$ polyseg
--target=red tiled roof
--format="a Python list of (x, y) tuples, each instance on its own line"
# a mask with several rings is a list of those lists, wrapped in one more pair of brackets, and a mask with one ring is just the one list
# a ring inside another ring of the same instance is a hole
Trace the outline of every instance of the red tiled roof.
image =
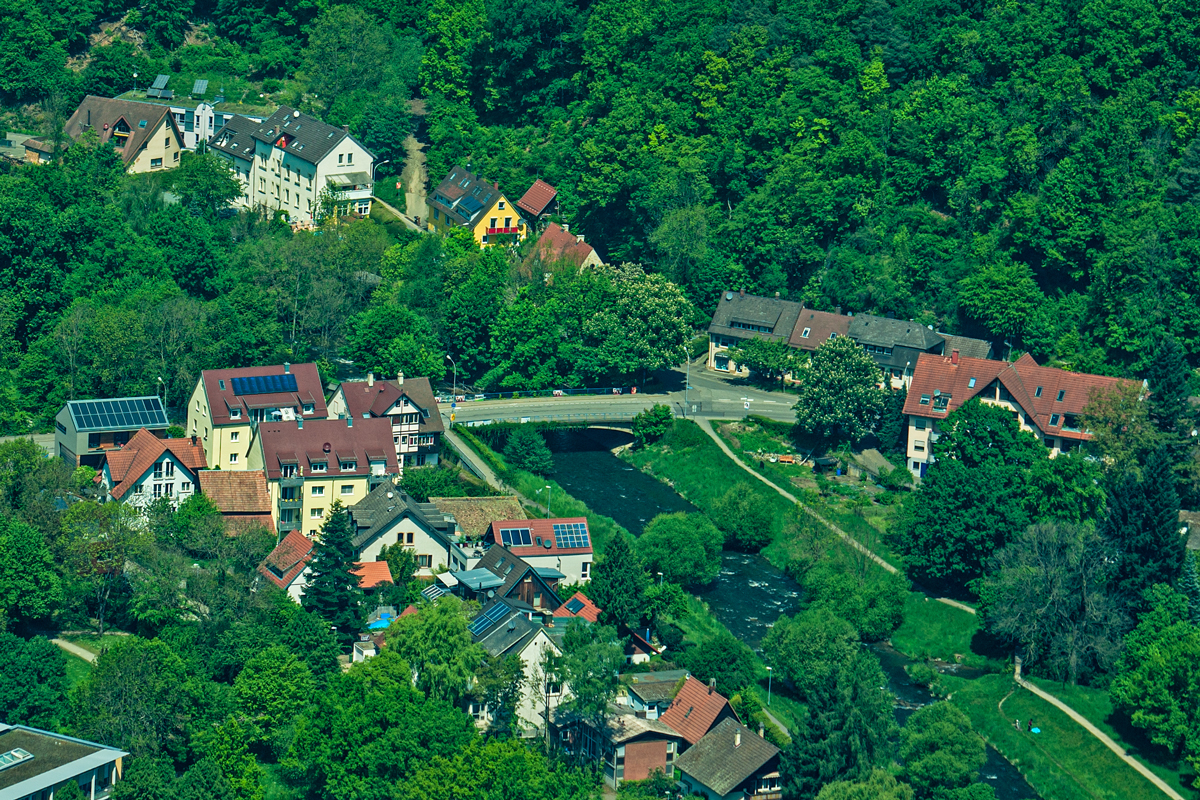
[(534, 252), (540, 254), (543, 259), (549, 261), (567, 260), (581, 267), (595, 251), (593, 247), (580, 240), (578, 236), (567, 231), (555, 223), (550, 223), (536, 243)]
[(528, 212), (531, 216), (536, 217), (540, 216), (546, 208), (557, 196), (557, 191), (553, 186), (538, 178), (517, 202), (518, 207)]
[(418, 609), (415, 605), (409, 604), (399, 615), (399, 617), (404, 617), (409, 615), (418, 613)]
[(405, 378), (402, 386), (394, 380), (375, 380), (372, 386), (368, 381), (345, 381), (340, 386), (347, 408), (347, 414), (357, 419), (362, 419), (365, 413), (373, 417), (383, 417), (402, 397), (423, 411), (419, 429), (419, 433), (435, 433), (445, 431), (436, 399), (427, 377)]
[[(304, 476), (310, 475), (312, 462), (323, 462), (327, 465), (324, 477), (332, 478), (370, 475), (370, 460), (381, 460), (385, 462), (384, 473), (390, 475), (398, 474), (399, 468), (392, 438), (391, 420), (384, 418), (350, 420), (306, 419), (301, 428), (297, 421), (264, 422), (259, 424), (265, 470), (269, 481), (281, 478), (281, 463), (296, 463)], [(355, 470), (342, 472), (339, 464), (343, 461), (355, 461)]]
[[(248, 424), (250, 417), (249, 411), (251, 407), (293, 407), (301, 414), (303, 404), (308, 403), (314, 405), (314, 411), (306, 419), (323, 418), (328, 415), (321, 379), (315, 363), (280, 365), (202, 371), (201, 377), (213, 425), (238, 424)], [(295, 376), (297, 391), (265, 394), (237, 395), (233, 390), (232, 379), (237, 378), (283, 375), (287, 371)], [(231, 420), (229, 413), (229, 408), (242, 408), (240, 420)]]
[(669, 707), (660, 717), (661, 721), (679, 733), (691, 744), (698, 742), (719, 720), (725, 711), (737, 721), (737, 716), (725, 697), (695, 678), (689, 675)]
[(271, 511), (271, 501), (268, 491), (265, 473), (261, 470), (234, 471), (206, 470), (198, 474), (198, 481), (201, 492), (213, 502), (224, 514), (269, 515)]
[[(592, 553), (591, 538), (586, 518), (525, 519), (498, 520), (491, 523), (484, 534), (484, 541), (504, 545), (499, 532), (503, 529), (513, 528), (518, 529), (530, 529), (531, 544), (527, 546), (503, 545), (511, 552), (520, 557), (542, 556), (553, 554), (575, 554)], [(582, 523), (588, 535), (588, 547), (560, 548), (554, 534), (553, 525), (558, 524)]]
[(313, 542), (298, 531), (293, 530), (282, 540), (259, 566), (257, 571), (281, 589), (286, 589), (305, 568), (310, 560), (313, 548)]
[(393, 581), (387, 561), (374, 561), (372, 562), (356, 562), (352, 572), (359, 576), (359, 584), (362, 589), (371, 589), (383, 584), (392, 584)]
[[(583, 594), (578, 591), (553, 613), (553, 617), (579, 617), (594, 623), (598, 621), (600, 611), (599, 607)], [(578, 604), (577, 611), (571, 611), (569, 608)]]
[[(1076, 439), (1089, 439), (1090, 435), (1082, 431), (1063, 431), (1063, 415), (1079, 415), (1096, 392), (1135, 382), (1113, 377), (1077, 373), (1041, 366), (1027, 353), (1014, 363), (961, 357), (956, 365), (951, 356), (920, 354), (902, 413), (939, 420), (990, 388), (994, 393), (996, 381), (1011, 394), (1013, 402), (1025, 412), (1027, 422), (1047, 435)], [(944, 411), (932, 408), (936, 391), (950, 398)], [(1049, 424), (1056, 413), (1059, 417), (1055, 426)], [(926, 395), (930, 399), (925, 405), (920, 401)], [(1057, 400), (1061, 390), (1064, 399)]]
[[(830, 338), (833, 333), (842, 336), (848, 336), (850, 317), (844, 315), (808, 309), (802, 309), (789, 339), (790, 346), (805, 350), (814, 350)], [(810, 332), (806, 338), (802, 335), (807, 328)]]
[(144, 476), (165, 453), (170, 452), (182, 466), (194, 474), (207, 467), (203, 446), (195, 437), (169, 439), (160, 439), (145, 428), (140, 428), (121, 449), (107, 451), (106, 459), (108, 471), (113, 484), (109, 492), (113, 498), (120, 499)]

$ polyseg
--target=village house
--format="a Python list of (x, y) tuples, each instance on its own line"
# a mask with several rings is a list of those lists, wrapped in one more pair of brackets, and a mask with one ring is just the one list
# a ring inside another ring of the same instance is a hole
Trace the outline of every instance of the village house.
[[(456, 531), (465, 542), (481, 542), (492, 521), (500, 519), (519, 520), (525, 519), (525, 511), (516, 495), (501, 495), (499, 496), (465, 497), (430, 497), (429, 502), (437, 507), (443, 514), (447, 520), (453, 520)], [(477, 557), (482, 558), (482, 550)]]
[(543, 180), (538, 178), (517, 202), (518, 208), (525, 212), (527, 219), (535, 223), (544, 217), (558, 212), (558, 196), (556, 188)]
[(337, 127), (283, 105), (262, 123), (248, 117), (234, 116), (212, 137), (209, 148), (230, 163), (244, 190), (236, 203), (245, 208), (261, 207), (285, 213), (293, 223), (311, 223), (334, 208), (321, 208), (326, 197), (336, 206), (336, 213), (369, 216), (372, 199), (374, 154), (348, 132), (348, 127)]
[(536, 568), (501, 545), (492, 545), (474, 568), (439, 574), (437, 580), (464, 599), (486, 604), (493, 600), (504, 600), (509, 606), (531, 616), (539, 616), (547, 620), (563, 604), (555, 591), (563, 573), (551, 568)]
[(257, 446), (255, 440), (260, 422), (295, 419), (320, 419), (327, 416), (324, 393), (316, 364), (278, 365), (203, 371), (187, 403), (187, 433), (201, 437), (212, 469), (249, 470), (250, 454)]
[(433, 466), (437, 464), (444, 426), (436, 399), (427, 378), (406, 378), (401, 372), (395, 381), (378, 380), (370, 373), (366, 381), (343, 381), (328, 403), (328, 417), (335, 420), (350, 417), (355, 419), (388, 418), (392, 427), (392, 438), (401, 467)]
[(387, 419), (335, 420), (294, 418), (257, 424), (256, 446), (248, 454), (249, 469), (265, 470), (272, 503), (272, 515), (280, 533), (295, 529), (305, 531), (310, 538), (316, 537), (335, 501), (349, 507), (363, 499), (378, 486), (391, 483), (399, 471), (395, 452), (390, 445), (391, 427)]
[(579, 618), (591, 623), (599, 622), (600, 609), (588, 598), (581, 592), (577, 591), (554, 612), (553, 616), (556, 620), (560, 618), (568, 622), (572, 618)]
[(140, 429), (121, 448), (107, 451), (100, 478), (109, 500), (125, 502), (136, 508), (143, 509), (160, 498), (167, 498), (173, 508), (195, 493), (199, 474), (206, 466), (204, 449), (197, 437), (173, 438), (159, 438), (146, 429)]
[(780, 299), (778, 293), (772, 298), (748, 295), (743, 291), (726, 291), (716, 308), (708, 330), (709, 336), (709, 349), (707, 369), (743, 375), (748, 374), (748, 370), (732, 361), (727, 353), (731, 349), (741, 347), (748, 339), (757, 338), (772, 341), (787, 341), (791, 335), (802, 308), (800, 304)]
[(24, 725), (9, 725), (0, 723), (0, 800), (54, 800), (55, 795), (70, 783), (76, 784), (85, 800), (101, 800), (108, 797), (113, 787), (124, 775), (124, 759), (130, 754), (116, 748)]
[(124, 446), (137, 431), (144, 429), (163, 439), (170, 424), (160, 399), (157, 395), (109, 399), (68, 401), (57, 414), (55, 420), (55, 439), (56, 453), (72, 467), (87, 466), (97, 469), (103, 464), (105, 453)]
[[(69, 140), (77, 141), (89, 132), (94, 131), (100, 143), (110, 145), (115, 149), (129, 174), (161, 171), (179, 166), (181, 153), (184, 148), (183, 136), (167, 107), (88, 95), (80, 104), (64, 126), (64, 133)], [(27, 162), (40, 164), (54, 148), (49, 137), (36, 137), (25, 141)]]
[(215, 470), (204, 470), (198, 473), (199, 489), (221, 511), (226, 531), (232, 535), (255, 528), (264, 528), (274, 533), (275, 527), (271, 512), (271, 501), (264, 470), (233, 471)]
[(549, 223), (535, 244), (527, 259), (528, 263), (540, 266), (547, 266), (562, 262), (567, 262), (579, 268), (594, 266), (600, 266), (603, 262), (593, 247), (585, 242), (583, 235), (570, 233), (568, 224)]
[(456, 165), (427, 198), (429, 210), (428, 228), (436, 232), (459, 228), (469, 230), (480, 245), (485, 246), (500, 243), (519, 243), (526, 238), (528, 229), (519, 209), (514, 206), (501, 191), (498, 184)]
[(295, 603), (300, 603), (310, 570), (308, 566), (314, 547), (313, 541), (297, 530), (293, 529), (288, 532), (258, 567), (258, 572), (270, 582), (287, 593)]
[(933, 460), (932, 443), (938, 439), (940, 423), (951, 413), (973, 398), (1007, 409), (1021, 428), (1046, 445), (1051, 457), (1077, 448), (1092, 435), (1082, 427), (1080, 416), (1095, 394), (1134, 382), (1111, 377), (1077, 373), (1041, 366), (1027, 353), (1015, 362), (967, 358), (954, 349), (948, 356), (924, 354), (918, 359), (903, 411), (908, 424), (907, 466), (916, 477), (922, 477)]
[(658, 719), (670, 705), (690, 674), (686, 669), (653, 672), (624, 674), (620, 677), (621, 683), (615, 701), (618, 706), (627, 706), (635, 715), (649, 719)]
[(455, 543), (456, 536), (453, 523), (433, 503), (418, 503), (390, 482), (381, 484), (348, 510), (355, 530), (352, 541), (359, 560), (373, 561), (379, 558), (384, 547), (399, 544), (412, 551), (417, 561), (419, 578), (431, 578), (435, 572), (450, 569), (466, 569), (467, 565)]
[(700, 741), (707, 733), (724, 720), (739, 722), (738, 716), (726, 698), (715, 690), (715, 680), (710, 680), (707, 685), (689, 675), (678, 689), (671, 703), (659, 718), (684, 738), (684, 750)]
[(483, 537), (485, 545), (500, 544), (545, 575), (558, 574), (558, 579), (569, 583), (583, 583), (590, 580), (593, 558), (593, 551), (586, 518), (514, 519), (492, 521)]
[(640, 716), (625, 708), (611, 705), (601, 724), (585, 719), (556, 720), (559, 739), (565, 749), (601, 767), (605, 784), (617, 790), (624, 781), (646, 780), (658, 770), (668, 777), (675, 777), (674, 763), (683, 743), (682, 736), (659, 720)]
[(780, 749), (764, 739), (761, 727), (757, 735), (734, 718), (726, 718), (716, 725), (702, 738), (675, 761), (680, 786), (686, 794), (699, 796), (712, 800), (781, 800)]

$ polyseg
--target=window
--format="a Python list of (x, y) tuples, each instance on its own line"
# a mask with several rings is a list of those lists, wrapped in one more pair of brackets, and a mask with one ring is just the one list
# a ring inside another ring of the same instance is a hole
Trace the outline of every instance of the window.
[(418, 568), (432, 568), (432, 555), (417, 555)]
[(238, 442), (240, 434), (237, 430), (230, 433), (230, 442)]
[(506, 205), (504, 201), (499, 201), (498, 206), (499, 210), (505, 210)]
[(168, 149), (170, 148), (171, 142), (170, 136), (164, 139), (164, 147)]
[(497, 227), (498, 218), (490, 218), (489, 224), (488, 228), (493, 229)]
[(348, 164), (352, 164), (353, 162), (353, 154), (352, 152), (347, 154), (346, 163)]
[(302, 413), (306, 415), (310, 415), (314, 413), (314, 404), (306, 403), (302, 405)]
[[(221, 391), (225, 391), (226, 387), (224, 379), (221, 379), (217, 382), (219, 383), (219, 387)], [(199, 405), (197, 400), (197, 402), (197, 408)]]
[(1037, 386), (1035, 390), (1035, 398), (1041, 398), (1043, 391), (1043, 386)]
[(972, 377), (971, 379), (970, 377), (968, 384), (968, 388), (975, 388), (977, 382), (976, 378)]
[(914, 426), (915, 430), (926, 430), (927, 425), (927, 421), (923, 418), (914, 418)]
[(512, 227), (512, 218), (510, 217), (505, 217), (505, 221), (504, 226), (506, 229)]
[(134, 493), (137, 494), (142, 494), (143, 492), (143, 484), (139, 484), (134, 487)]
[(340, 461), (340, 470), (344, 472), (351, 471), (351, 472), (356, 470), (356, 461)]
[(919, 404), (924, 405), (930, 405), (930, 395), (926, 394), (922, 394), (920, 399)]
[(583, 562), (581, 569), (581, 580), (590, 580), (590, 570), (591, 562)]
[(178, 151), (176, 151), (173, 156), (173, 161), (178, 162), (180, 158), (180, 155)]
[(230, 411), (230, 415), (231, 419), (241, 419), (241, 408), (232, 408)]
[(311, 508), (310, 511), (310, 518), (315, 519), (322, 519), (324, 516), (324, 508)]
[(88, 435), (88, 445), (89, 449), (95, 449), (100, 447), (100, 435), (97, 433), (93, 433)]
[(922, 440), (918, 440), (913, 442), (913, 447), (914, 451), (919, 452), (925, 452), (925, 442)]
[(170, 497), (174, 496), (174, 483), (169, 483), (165, 485), (165, 496)]
[(313, 462), (311, 465), (311, 471), (314, 473), (323, 473), (327, 471), (327, 462)]
[(1050, 421), (1050, 426), (1054, 427), (1058, 426), (1060, 418), (1060, 414), (1052, 414)]
[(1060, 402), (1063, 401), (1065, 394), (1065, 390), (1059, 390), (1058, 394), (1057, 392), (1056, 402)]
[(191, 491), (191, 483), (187, 481), (183, 481), (180, 488), (181, 492), (186, 492)]
[(164, 463), (164, 470), (166, 477), (173, 477), (175, 473), (175, 466), (173, 462), (168, 461)]
[(1053, 438), (1047, 438), (1044, 440), (1047, 447), (1053, 449), (1056, 445), (1056, 440)]
[(159, 480), (163, 479), (163, 463), (159, 462), (154, 465), (154, 470), (153, 475), (154, 479)]
[(414, 532), (407, 532), (406, 535), (405, 543), (409, 545), (414, 545)]
[(161, 168), (163, 164), (162, 158), (152, 158), (151, 161), (151, 168)]
[(838, 333), (834, 332), (830, 334), (829, 339), (832, 340), (836, 338), (837, 338)]
[(286, 478), (295, 477), (297, 466), (293, 464), (286, 464), (281, 466), (281, 477)]
[(153, 486), (153, 497), (158, 498), (162, 496), (162, 484), (156, 483)]
[(352, 495), (354, 492), (354, 486), (349, 484), (342, 484), (341, 487), (341, 495)]
[(238, 464), (239, 454), (235, 453), (231, 453), (229, 457), (229, 462), (232, 466), (232, 464)]
[(311, 495), (314, 497), (320, 497), (324, 496), (324, 486), (311, 486)]
[(947, 410), (948, 404), (951, 399), (951, 394), (941, 393), (939, 394), (935, 394), (933, 401), (933, 409), (936, 411), (943, 411)]
[(296, 487), (281, 487), (280, 500), (293, 501), (297, 499), (297, 492)]

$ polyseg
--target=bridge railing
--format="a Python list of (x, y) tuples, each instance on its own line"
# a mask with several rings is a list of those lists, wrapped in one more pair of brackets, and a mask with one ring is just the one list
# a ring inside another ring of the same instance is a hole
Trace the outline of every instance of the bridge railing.
[(518, 423), (541, 422), (597, 422), (608, 421), (629, 423), (633, 420), (634, 413), (604, 412), (597, 413), (559, 414), (524, 415), (512, 416), (497, 416), (482, 420), (465, 420), (454, 422), (455, 426), (476, 427), (501, 423)]
[(560, 389), (509, 391), (482, 393), (468, 392), (460, 393), (456, 396), (452, 394), (439, 393), (434, 396), (438, 404), (447, 404), (454, 401), (461, 403), (486, 400), (549, 397), (584, 396), (614, 396), (635, 395), (639, 392), (637, 387), (615, 387)]

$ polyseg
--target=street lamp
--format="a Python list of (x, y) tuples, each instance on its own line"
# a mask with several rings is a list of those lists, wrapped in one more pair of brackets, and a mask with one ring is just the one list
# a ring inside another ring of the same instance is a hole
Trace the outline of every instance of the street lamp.
[(133, 91), (136, 92), (136, 80), (138, 76), (138, 75), (137, 71), (133, 72)]
[(454, 359), (447, 353), (446, 358), (451, 361), (454, 368), (454, 374), (453, 391), (454, 399), (456, 402), (457, 396), (457, 365)]
[(771, 666), (766, 666), (768, 673), (768, 705), (772, 704), (771, 703), (771, 694), (772, 680), (773, 670)]
[(662, 586), (663, 578), (663, 572), (658, 570), (657, 575), (657, 576), (659, 580), (659, 584), (660, 588)]
[(547, 498), (547, 519), (549, 519), (551, 515), (550, 506), (551, 486), (546, 484), (543, 488), (539, 489), (535, 492), (535, 495), (540, 495), (541, 491), (545, 490), (548, 493)]
[(390, 159), (375, 164), (372, 171), (372, 183), (376, 182), (377, 171), (379, 167), (392, 161)]
[(166, 404), (166, 400), (165, 396), (166, 392), (166, 386), (164, 382), (160, 376), (156, 378), (158, 384), (163, 385), (163, 395), (162, 400), (165, 411)]

